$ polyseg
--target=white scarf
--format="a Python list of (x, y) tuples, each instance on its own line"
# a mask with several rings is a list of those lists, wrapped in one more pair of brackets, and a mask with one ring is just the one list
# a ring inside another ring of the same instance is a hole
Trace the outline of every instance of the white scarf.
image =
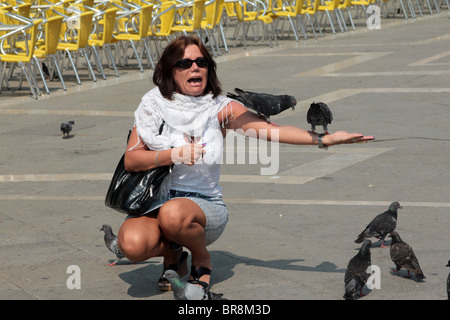
[[(218, 112), (232, 100), (224, 96), (219, 96), (214, 99), (212, 94), (197, 97), (173, 93), (173, 100), (169, 100), (162, 96), (157, 86), (144, 95), (140, 104), (135, 113), (135, 125), (139, 136), (148, 147), (153, 150), (163, 150), (168, 149), (173, 146), (172, 140), (170, 134), (174, 130), (179, 131), (190, 137), (190, 136), (197, 137), (201, 136), (207, 124), (213, 116), (217, 116)], [(164, 119), (165, 123), (160, 134), (160, 129)]]

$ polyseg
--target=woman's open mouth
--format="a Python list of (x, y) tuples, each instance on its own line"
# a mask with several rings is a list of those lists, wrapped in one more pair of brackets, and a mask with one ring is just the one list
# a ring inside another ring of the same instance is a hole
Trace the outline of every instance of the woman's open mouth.
[(202, 83), (202, 78), (200, 77), (193, 77), (189, 79), (188, 78), (188, 83), (194, 84), (196, 83), (200, 84), (198, 83)]

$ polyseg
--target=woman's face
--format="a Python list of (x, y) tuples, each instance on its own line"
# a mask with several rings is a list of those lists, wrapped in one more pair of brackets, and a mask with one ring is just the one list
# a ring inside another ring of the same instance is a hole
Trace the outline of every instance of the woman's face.
[[(183, 94), (193, 96), (198, 96), (203, 95), (207, 84), (208, 67), (200, 67), (194, 62), (191, 67), (187, 69), (185, 69), (175, 66), (173, 69), (173, 77), (177, 86), (177, 92)], [(186, 59), (195, 60), (198, 58), (202, 58), (203, 56), (198, 46), (194, 45), (190, 45), (186, 47), (183, 58), (181, 59)]]

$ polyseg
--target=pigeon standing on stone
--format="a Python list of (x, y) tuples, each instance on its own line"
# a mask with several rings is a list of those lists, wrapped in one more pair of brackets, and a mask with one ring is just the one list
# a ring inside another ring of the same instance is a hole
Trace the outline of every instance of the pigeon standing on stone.
[[(446, 287), (447, 291), (448, 300), (450, 300), (450, 271), (449, 274), (447, 278), (447, 283)], [(450, 260), (449, 260), (446, 266), (446, 267), (450, 267)]]
[(287, 95), (275, 95), (264, 93), (258, 93), (247, 91), (237, 88), (234, 89), (238, 95), (231, 93), (227, 93), (228, 97), (236, 100), (242, 103), (244, 106), (257, 112), (257, 114), (264, 117), (268, 123), (271, 123), (270, 116), (276, 115), (289, 108), (295, 109), (295, 106), (297, 102), (293, 96)]
[(384, 240), (388, 233), (391, 233), (396, 228), (397, 224), (397, 210), (402, 208), (398, 202), (392, 202), (388, 210), (378, 215), (369, 223), (361, 234), (359, 234), (355, 242), (360, 243), (366, 239), (372, 237), (378, 238), (381, 242), (381, 247), (386, 247), (384, 244)]
[(69, 135), (70, 131), (71, 133), (72, 127), (74, 125), (74, 121), (72, 120), (70, 121), (69, 121), (61, 123), (61, 124), (60, 128), (63, 134), (63, 138), (67, 138), (71, 137)]
[(325, 103), (321, 102), (313, 102), (310, 107), (307, 113), (307, 122), (311, 124), (311, 129), (310, 133), (315, 133), (315, 126), (321, 125), (323, 128), (325, 134), (328, 134), (328, 124), (332, 124), (331, 123), (333, 119), (332, 113), (329, 107)]
[(401, 239), (399, 234), (395, 231), (393, 231), (390, 236), (392, 239), (390, 247), (390, 255), (392, 260), (396, 266), (396, 270), (390, 272), (398, 272), (402, 268), (406, 269), (408, 272), (407, 278), (410, 278), (410, 272), (413, 272), (417, 278), (421, 280), (426, 278), (425, 277), (421, 269), (417, 258), (413, 251), (412, 247)]
[(173, 270), (169, 269), (165, 271), (164, 276), (171, 284), (172, 289), (175, 300), (226, 300), (221, 293), (214, 293), (203, 287), (193, 284), (181, 279), (177, 272)]
[(347, 300), (353, 300), (354, 293), (359, 292), (359, 296), (364, 296), (362, 289), (371, 275), (366, 271), (371, 264), (371, 254), (370, 252), (371, 240), (365, 240), (361, 247), (359, 251), (349, 262), (346, 271), (344, 280), (345, 284), (345, 293), (343, 298)]
[(107, 265), (112, 266), (117, 264), (119, 260), (125, 257), (118, 246), (118, 240), (117, 236), (113, 233), (111, 226), (107, 224), (104, 224), (100, 230), (100, 231), (104, 231), (104, 239), (106, 247), (112, 252), (116, 255), (116, 257), (115, 261)]

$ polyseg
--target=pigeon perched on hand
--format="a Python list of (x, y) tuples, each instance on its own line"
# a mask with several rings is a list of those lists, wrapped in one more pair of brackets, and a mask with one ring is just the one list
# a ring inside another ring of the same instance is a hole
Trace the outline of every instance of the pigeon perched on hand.
[(321, 102), (313, 102), (310, 107), (307, 113), (307, 122), (311, 124), (311, 129), (310, 133), (316, 133), (314, 128), (318, 125), (322, 125), (325, 134), (329, 134), (328, 133), (327, 125), (332, 123), (333, 118), (332, 113), (329, 107), (325, 103)]
[(107, 265), (111, 266), (116, 265), (119, 261), (121, 259), (125, 257), (118, 247), (118, 240), (117, 236), (113, 233), (111, 226), (107, 224), (104, 224), (100, 230), (100, 231), (104, 231), (104, 239), (106, 247), (112, 252), (116, 255), (116, 257), (115, 261)]
[(346, 271), (344, 280), (345, 284), (345, 293), (343, 298), (347, 300), (353, 300), (354, 296), (354, 293), (359, 292), (359, 296), (364, 296), (362, 289), (366, 283), (370, 275), (367, 271), (368, 267), (371, 266), (371, 258), (370, 247), (372, 242), (369, 240), (365, 240), (361, 247), (359, 251), (349, 262)]
[(203, 287), (193, 284), (181, 279), (177, 272), (173, 270), (169, 269), (165, 271), (164, 276), (171, 284), (172, 289), (175, 300), (228, 300), (223, 298), (223, 294), (219, 293), (214, 293)]
[(399, 234), (395, 231), (393, 231), (390, 236), (392, 239), (390, 247), (390, 255), (392, 260), (396, 266), (396, 270), (390, 272), (398, 272), (402, 267), (408, 271), (406, 278), (410, 278), (410, 272), (413, 272), (417, 278), (421, 280), (426, 278), (425, 277), (421, 269), (417, 258), (413, 251), (412, 247), (401, 239)]
[(69, 121), (61, 123), (61, 127), (60, 128), (63, 134), (63, 138), (69, 138), (70, 136), (69, 134), (72, 130), (72, 126), (74, 125), (74, 121), (72, 120), (70, 121)]
[(378, 238), (381, 242), (381, 247), (388, 247), (384, 245), (384, 240), (388, 233), (391, 233), (396, 228), (397, 224), (397, 210), (402, 208), (398, 202), (392, 202), (388, 210), (376, 216), (366, 227), (363, 232), (360, 233), (355, 241), (357, 243), (361, 243), (366, 239), (372, 237)]
[(238, 95), (231, 93), (227, 93), (227, 97), (234, 99), (242, 103), (246, 107), (257, 112), (257, 114), (264, 117), (268, 123), (271, 123), (270, 116), (276, 115), (289, 108), (295, 109), (295, 106), (297, 103), (296, 99), (292, 96), (288, 95), (275, 95), (264, 93), (258, 93), (247, 91), (237, 88), (234, 89)]
[[(446, 285), (448, 300), (450, 300), (450, 271), (449, 274), (447, 278), (447, 287)], [(446, 266), (446, 267), (450, 267), (450, 260), (449, 260)]]

